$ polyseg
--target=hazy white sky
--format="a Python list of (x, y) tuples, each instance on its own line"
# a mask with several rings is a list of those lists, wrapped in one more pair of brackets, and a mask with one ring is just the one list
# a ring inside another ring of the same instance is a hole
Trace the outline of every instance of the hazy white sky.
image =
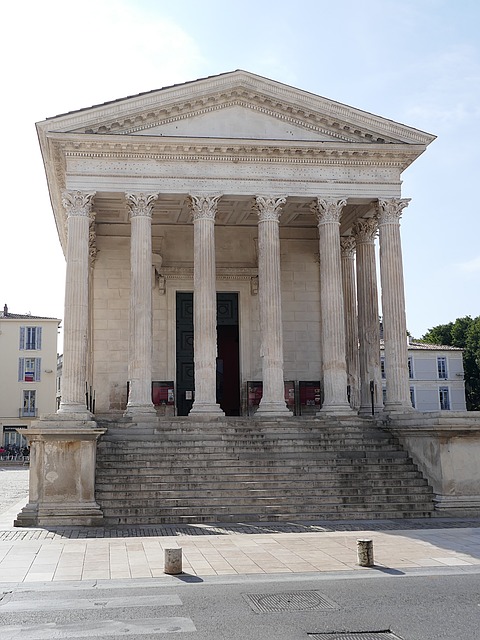
[(480, 181), (480, 37), (480, 4), (475, 0), (247, 0), (84, 0), (75, 3), (62, 0), (26, 0), (7, 4), (2, 10), (3, 31), (0, 46), (2, 65), (2, 223), (0, 237), (0, 304), (7, 304), (11, 312), (63, 318), (65, 264), (55, 228), (34, 123), (51, 116), (168, 85), (240, 68), (438, 135), (425, 153), (404, 173), (403, 196), (413, 198), (402, 219), (408, 330), (418, 338), (431, 327), (467, 315), (480, 316), (480, 276), (479, 209), (475, 194)]

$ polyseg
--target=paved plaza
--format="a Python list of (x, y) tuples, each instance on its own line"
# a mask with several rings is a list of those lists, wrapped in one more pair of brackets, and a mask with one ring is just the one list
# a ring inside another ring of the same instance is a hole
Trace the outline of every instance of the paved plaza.
[[(444, 519), (298, 523), (271, 523), (223, 525), (199, 525), (96, 528), (15, 528), (12, 521), (27, 500), (28, 470), (24, 467), (0, 467), (0, 583), (17, 583), (155, 578), (164, 576), (164, 548), (181, 547), (183, 551), (183, 572), (197, 577), (257, 574), (311, 574), (317, 572), (362, 572), (383, 571), (397, 574), (407, 570), (430, 568), (480, 569), (480, 518), (467, 520)], [(373, 539), (375, 568), (364, 568), (357, 565), (357, 539)]]

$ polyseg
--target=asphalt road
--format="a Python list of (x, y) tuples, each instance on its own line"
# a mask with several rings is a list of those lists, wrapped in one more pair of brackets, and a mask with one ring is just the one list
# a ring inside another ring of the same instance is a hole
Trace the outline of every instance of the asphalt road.
[[(193, 640), (315, 640), (323, 638), (353, 640), (388, 640), (395, 637), (404, 640), (480, 640), (480, 569), (453, 569), (376, 573), (367, 578), (354, 574), (336, 574), (213, 577), (204, 580), (191, 576), (168, 577), (148, 580), (46, 583), (42, 584), (0, 585), (0, 637), (4, 640), (70, 640), (81, 638), (144, 640), (167, 638), (173, 633), (184, 633)], [(261, 611), (272, 607), (274, 612)]]

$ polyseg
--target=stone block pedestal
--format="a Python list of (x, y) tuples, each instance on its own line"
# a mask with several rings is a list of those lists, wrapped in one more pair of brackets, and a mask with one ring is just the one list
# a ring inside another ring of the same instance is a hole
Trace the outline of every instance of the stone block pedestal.
[(14, 523), (16, 527), (29, 526), (91, 526), (103, 524), (103, 514), (95, 499), (95, 473), (97, 440), (106, 430), (97, 428), (97, 423), (91, 420), (89, 414), (69, 414), (64, 416), (58, 414), (35, 421), (30, 428), (22, 433), (27, 439), (30, 447), (30, 469), (29, 502), (18, 515)]

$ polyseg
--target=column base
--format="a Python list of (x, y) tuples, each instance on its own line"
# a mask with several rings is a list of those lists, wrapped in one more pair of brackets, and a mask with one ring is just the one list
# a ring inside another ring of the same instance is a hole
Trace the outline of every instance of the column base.
[(410, 403), (406, 405), (399, 403), (386, 403), (384, 406), (384, 412), (391, 414), (402, 414), (415, 412), (416, 410)]
[(85, 406), (84, 404), (66, 404), (61, 404), (55, 415), (55, 419), (62, 420), (91, 420), (93, 415)]
[(352, 415), (354, 412), (351, 406), (347, 403), (348, 404), (344, 404), (334, 405), (335, 404), (327, 405), (323, 405), (316, 415), (321, 416), (326, 414), (343, 415)]
[(128, 405), (127, 403), (127, 407), (123, 415), (124, 417), (128, 417), (133, 418), (141, 416), (151, 416), (156, 417), (156, 412), (155, 408), (152, 404), (144, 405), (136, 404)]
[[(361, 406), (358, 410), (358, 415), (365, 417), (372, 416), (372, 409), (371, 404), (369, 407)], [(374, 409), (374, 415), (376, 415), (380, 414), (384, 412), (384, 408), (382, 404), (381, 406), (375, 406)]]
[(258, 408), (255, 414), (255, 417), (262, 418), (291, 417), (293, 414), (287, 407), (284, 401), (282, 402), (263, 402), (261, 400)]
[(211, 417), (213, 418), (224, 417), (225, 415), (224, 411), (221, 409), (219, 404), (215, 403), (200, 403), (195, 401), (187, 417), (203, 417), (207, 418)]

